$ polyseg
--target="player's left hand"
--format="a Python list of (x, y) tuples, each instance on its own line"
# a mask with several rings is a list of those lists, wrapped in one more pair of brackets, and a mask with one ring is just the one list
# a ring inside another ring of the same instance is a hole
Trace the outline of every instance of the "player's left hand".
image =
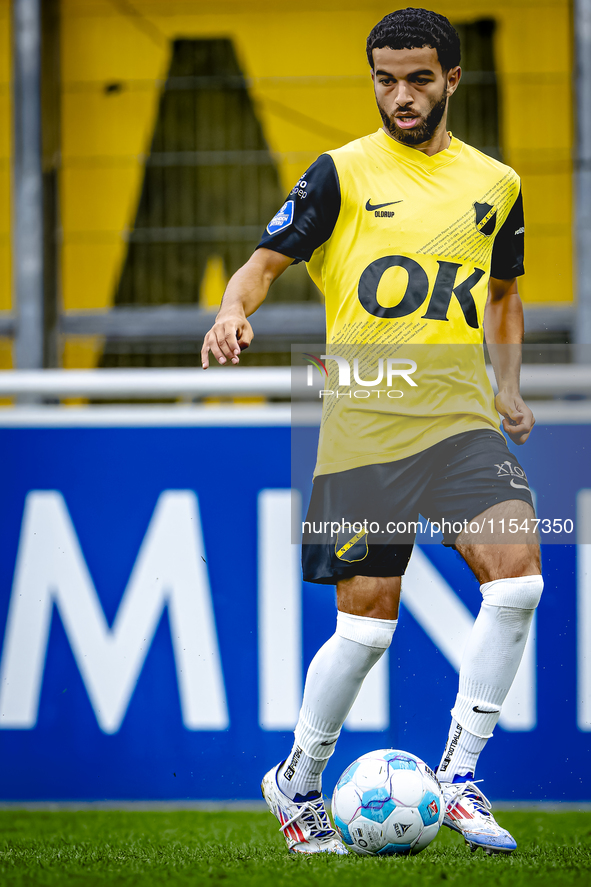
[(525, 443), (535, 424), (535, 419), (531, 410), (525, 403), (519, 394), (513, 394), (501, 390), (495, 397), (495, 405), (498, 412), (503, 416), (502, 427), (514, 443), (521, 445)]

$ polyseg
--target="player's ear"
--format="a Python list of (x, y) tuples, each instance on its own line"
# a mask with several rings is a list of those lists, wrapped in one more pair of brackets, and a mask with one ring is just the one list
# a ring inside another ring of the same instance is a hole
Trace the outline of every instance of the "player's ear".
[(448, 71), (446, 75), (447, 83), (447, 95), (450, 96), (454, 93), (458, 86), (461, 78), (462, 72), (460, 66), (456, 66)]

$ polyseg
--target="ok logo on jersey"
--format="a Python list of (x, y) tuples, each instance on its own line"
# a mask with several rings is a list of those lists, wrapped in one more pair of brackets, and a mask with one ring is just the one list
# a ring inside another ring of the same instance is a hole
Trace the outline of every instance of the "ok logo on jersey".
[[(372, 262), (363, 272), (360, 278), (358, 288), (358, 297), (365, 310), (376, 317), (391, 319), (404, 317), (418, 310), (426, 300), (429, 292), (429, 280), (426, 272), (416, 260), (406, 256), (386, 256)], [(452, 297), (458, 300), (468, 326), (477, 329), (479, 325), (476, 307), (471, 291), (485, 274), (484, 270), (476, 268), (468, 278), (457, 285), (456, 280), (461, 264), (440, 260), (438, 272), (426, 312), (421, 317), (428, 319), (447, 321), (447, 314)], [(385, 307), (377, 301), (377, 290), (383, 274), (392, 267), (402, 267), (408, 273), (408, 283), (402, 299), (395, 307)]]

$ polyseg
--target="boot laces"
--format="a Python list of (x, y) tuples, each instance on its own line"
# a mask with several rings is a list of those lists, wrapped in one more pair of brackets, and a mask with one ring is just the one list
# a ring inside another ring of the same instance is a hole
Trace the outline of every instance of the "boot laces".
[(469, 781), (461, 783), (454, 784), (450, 787), (455, 790), (451, 795), (451, 799), (448, 803), (448, 809), (454, 809), (459, 803), (464, 798), (470, 801), (475, 808), (477, 812), (487, 817), (492, 816), (490, 812), (492, 804), (476, 784), (483, 780)]
[(312, 838), (321, 838), (330, 837), (335, 833), (330, 824), (322, 796), (317, 800), (303, 803), (297, 813), (279, 828), (283, 832), (296, 821), (300, 820), (307, 825)]

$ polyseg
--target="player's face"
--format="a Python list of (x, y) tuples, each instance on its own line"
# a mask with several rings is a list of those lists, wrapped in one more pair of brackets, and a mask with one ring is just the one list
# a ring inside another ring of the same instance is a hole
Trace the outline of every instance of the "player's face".
[(431, 47), (395, 50), (387, 48), (373, 49), (374, 69), (372, 73), (378, 107), (385, 127), (392, 137), (409, 146), (422, 146), (432, 141), (438, 133), (445, 132), (447, 104), (449, 96), (456, 90), (461, 74), (459, 66), (445, 73), (438, 59), (437, 51)]

